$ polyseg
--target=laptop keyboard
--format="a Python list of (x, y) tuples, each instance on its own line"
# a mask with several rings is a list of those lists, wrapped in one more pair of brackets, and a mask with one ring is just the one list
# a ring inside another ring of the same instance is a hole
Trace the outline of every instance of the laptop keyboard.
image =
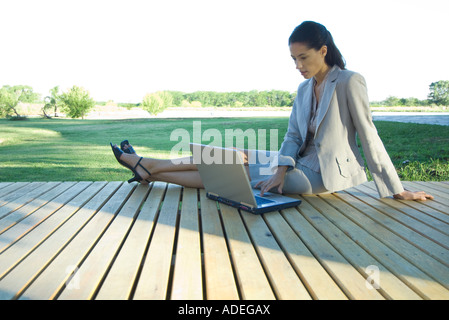
[(268, 199), (267, 199), (263, 197), (255, 196), (256, 201), (257, 205), (261, 205), (269, 203), (273, 203), (275, 201)]

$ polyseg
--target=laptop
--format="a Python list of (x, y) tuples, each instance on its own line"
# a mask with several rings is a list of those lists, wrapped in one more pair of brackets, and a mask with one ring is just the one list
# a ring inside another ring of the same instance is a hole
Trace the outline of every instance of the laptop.
[(190, 143), (190, 148), (193, 154), (194, 163), (196, 164), (204, 186), (208, 198), (254, 214), (260, 214), (283, 209), (300, 205), (301, 200), (266, 191), (263, 196), (260, 196), (260, 191), (252, 188), (243, 161), (239, 152), (233, 149), (214, 147), (214, 146)]

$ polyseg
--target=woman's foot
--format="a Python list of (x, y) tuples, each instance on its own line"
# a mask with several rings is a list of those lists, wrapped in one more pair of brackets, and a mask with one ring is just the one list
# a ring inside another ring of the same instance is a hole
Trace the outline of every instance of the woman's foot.
[(132, 154), (123, 153), (120, 159), (122, 161), (133, 168), (142, 179), (142, 181), (144, 181), (148, 179), (148, 181), (151, 176), (151, 167), (150, 167), (148, 159), (140, 157), (135, 154), (136, 153)]
[(140, 157), (135, 154), (129, 154), (125, 153), (120, 149), (119, 149), (117, 145), (112, 145), (111, 142), (111, 147), (118, 162), (125, 167), (129, 169), (134, 173), (134, 177), (127, 181), (131, 182), (135, 181), (147, 184), (152, 181), (149, 180), (151, 174), (148, 168), (143, 163), (148, 161), (142, 157)]

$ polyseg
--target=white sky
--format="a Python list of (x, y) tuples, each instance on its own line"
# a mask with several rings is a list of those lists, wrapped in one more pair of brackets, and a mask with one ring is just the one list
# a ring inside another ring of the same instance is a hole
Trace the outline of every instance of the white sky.
[(161, 90), (177, 90), (188, 92), (202, 90), (225, 91), (239, 91), (279, 89), (293, 92), (303, 80), (290, 57), (287, 41), (294, 28), (304, 20), (313, 20), (324, 24), (332, 34), (336, 43), (347, 62), (347, 68), (361, 73), (367, 80), (370, 101), (383, 100), (389, 96), (427, 98), (430, 82), (449, 79), (449, 36), (449, 0), (318, 0), (225, 0), (157, 0), (0, 0), (0, 85), (28, 84), (45, 97), (50, 89), (58, 84), (63, 91), (74, 85), (85, 87), (96, 100), (123, 102), (140, 102), (145, 94)]

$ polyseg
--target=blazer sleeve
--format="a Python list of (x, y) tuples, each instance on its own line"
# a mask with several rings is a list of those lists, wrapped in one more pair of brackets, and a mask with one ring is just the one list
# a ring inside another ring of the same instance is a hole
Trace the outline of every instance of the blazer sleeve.
[(303, 142), (298, 125), (298, 95), (294, 102), (291, 114), (289, 120), (288, 128), (279, 152), (277, 163), (274, 163), (272, 167), (273, 171), (278, 166), (288, 166), (290, 171), (292, 169), (296, 166), (297, 155)]
[(400, 193), (404, 190), (393, 164), (384, 146), (372, 121), (372, 117), (370, 109), (365, 80), (360, 74), (354, 73), (349, 79), (347, 88), (348, 106), (353, 122), (362, 145), (363, 151), (367, 162), (368, 168), (372, 175), (380, 197), (385, 197)]

